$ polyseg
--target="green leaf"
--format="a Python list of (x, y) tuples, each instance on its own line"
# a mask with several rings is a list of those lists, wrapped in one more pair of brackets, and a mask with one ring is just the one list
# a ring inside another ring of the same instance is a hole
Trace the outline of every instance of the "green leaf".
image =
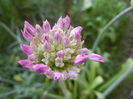
[(131, 7), (133, 7), (133, 0), (131, 0)]
[(97, 99), (105, 99), (104, 95), (101, 93), (96, 91), (95, 94), (96, 92)]
[(110, 79), (104, 86), (101, 86), (103, 87), (99, 89), (101, 90), (102, 89), (103, 90), (104, 88), (104, 95), (105, 97), (109, 94), (123, 81), (133, 70), (133, 59), (128, 59), (124, 65), (123, 66), (122, 70), (112, 78), (111, 77), (111, 81)]
[(103, 76), (97, 76), (94, 80), (91, 85), (91, 89), (97, 88), (96, 87), (104, 82), (103, 78), (101, 77)]
[(90, 79), (89, 79), (91, 83), (94, 79), (95, 79), (97, 67), (101, 66), (100, 65), (99, 62), (90, 62), (90, 71), (89, 75), (88, 75)]

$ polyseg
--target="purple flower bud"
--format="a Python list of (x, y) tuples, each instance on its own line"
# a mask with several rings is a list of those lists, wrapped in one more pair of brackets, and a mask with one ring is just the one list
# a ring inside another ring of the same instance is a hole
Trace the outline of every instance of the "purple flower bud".
[(33, 54), (32, 54), (28, 56), (28, 59), (33, 62), (37, 62), (37, 57)]
[(84, 29), (80, 26), (78, 26), (72, 30), (71, 32), (72, 36), (75, 32), (78, 33), (82, 33), (80, 32)]
[(76, 79), (78, 76), (78, 75), (75, 71), (71, 70), (70, 70), (68, 74), (71, 80), (72, 79)]
[(93, 53), (89, 55), (89, 60), (94, 61), (100, 62), (104, 62), (104, 57), (101, 56), (97, 54), (93, 54)]
[(60, 17), (57, 22), (56, 26), (60, 28), (63, 28), (63, 19), (64, 18)]
[(48, 21), (47, 20), (43, 22), (43, 29), (45, 33), (49, 32), (51, 29), (51, 27)]
[(36, 24), (36, 27), (35, 28), (37, 33), (42, 34), (43, 34), (44, 31), (43, 30), (40, 25)]
[(76, 56), (75, 60), (75, 64), (80, 65), (84, 63), (87, 57), (85, 54), (80, 54)]
[(75, 28), (74, 27), (70, 25), (69, 30), (70, 31), (71, 31)]
[(21, 30), (23, 36), (26, 41), (32, 41), (33, 37), (30, 33), (26, 32), (24, 28), (24, 31)]
[(55, 72), (54, 71), (53, 76), (54, 81), (58, 81), (60, 79), (61, 75), (61, 73), (59, 72)]
[(61, 50), (57, 52), (57, 56), (60, 58), (63, 58), (64, 56), (64, 50)]
[(51, 49), (51, 45), (46, 41), (44, 43), (44, 50), (50, 50)]
[(46, 72), (48, 68), (48, 66), (43, 64), (35, 64), (34, 66), (33, 64), (33, 69), (34, 71), (39, 73), (42, 74)]
[(70, 25), (70, 17), (67, 15), (63, 20), (63, 26), (64, 28), (68, 28)]
[(79, 53), (82, 54), (87, 54), (85, 55), (89, 54), (90, 51), (86, 48), (81, 48), (83, 49), (80, 49)]
[(65, 36), (63, 39), (63, 46), (66, 47), (68, 46), (70, 41), (69, 42), (69, 38)]
[(81, 41), (81, 37), (80, 33), (76, 32), (74, 35), (74, 39), (79, 42)]
[(27, 32), (31, 34), (31, 35), (35, 35), (36, 31), (34, 27), (30, 24), (28, 23), (30, 22), (25, 21), (24, 24), (24, 28), (25, 32)]
[(26, 68), (30, 68), (32, 66), (32, 62), (30, 60), (26, 59), (27, 60), (19, 60), (18, 62), (22, 67)]
[(55, 32), (54, 37), (55, 42), (61, 42), (62, 37), (61, 36), (59, 32), (57, 32), (59, 31)]
[(48, 34), (44, 34), (43, 37), (43, 39), (44, 43), (45, 41), (49, 42), (50, 40), (50, 39)]
[(52, 72), (51, 68), (48, 68), (46, 72), (44, 74), (49, 77), (52, 78), (53, 74), (52, 76)]
[(28, 56), (32, 54), (33, 50), (30, 46), (24, 44), (20, 44), (20, 46), (22, 50), (24, 53), (25, 54)]

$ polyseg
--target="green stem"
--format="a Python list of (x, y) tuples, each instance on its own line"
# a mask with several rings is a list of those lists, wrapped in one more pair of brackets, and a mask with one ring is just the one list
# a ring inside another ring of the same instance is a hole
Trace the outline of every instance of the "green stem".
[(105, 97), (110, 94), (113, 90), (114, 89), (128, 76), (133, 70), (133, 66), (132, 68), (128, 69), (128, 71), (123, 74), (123, 75), (118, 78), (120, 79), (117, 79), (105, 92), (104, 90), (103, 96)]
[(70, 99), (69, 94), (68, 96), (67, 90), (63, 82), (61, 81), (59, 81), (60, 86), (64, 95), (65, 95), (66, 99)]
[[(119, 19), (127, 14), (132, 11), (133, 11), (133, 8), (131, 7), (126, 8), (124, 11), (121, 12), (110, 21), (109, 22), (103, 29), (99, 34), (98, 37), (97, 37), (95, 42), (94, 43), (92, 50), (92, 52), (94, 52), (99, 43), (101, 38), (105, 31), (107, 31), (109, 27), (113, 25), (113, 23), (114, 23), (119, 20)], [(89, 64), (89, 61), (87, 61), (85, 65), (85, 69), (87, 69)]]
[(125, 10), (121, 12), (110, 21), (103, 29), (99, 34), (96, 40), (92, 49), (92, 52), (94, 52), (99, 43), (101, 38), (105, 31), (107, 31), (109, 27), (113, 25), (113, 23), (114, 23), (119, 20), (119, 19), (127, 14), (132, 11), (133, 11), (133, 8), (131, 7), (126, 8)]

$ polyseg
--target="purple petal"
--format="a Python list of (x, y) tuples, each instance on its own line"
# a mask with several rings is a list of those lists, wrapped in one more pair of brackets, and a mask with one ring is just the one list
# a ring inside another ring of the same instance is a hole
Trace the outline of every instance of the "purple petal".
[(58, 81), (60, 79), (61, 75), (61, 73), (59, 72), (54, 72), (53, 77), (54, 81)]
[(39, 34), (43, 34), (44, 32), (40, 25), (36, 24), (36, 27), (35, 28), (37, 33)]
[(65, 53), (64, 50), (61, 50), (57, 52), (57, 55), (59, 58), (63, 58)]
[(80, 54), (76, 56), (75, 60), (75, 64), (80, 65), (84, 63), (87, 58), (88, 57), (84, 54)]
[(63, 39), (63, 46), (66, 47), (68, 46), (70, 41), (69, 42), (69, 38), (65, 36)]
[(89, 60), (94, 61), (100, 62), (104, 62), (104, 57), (101, 56), (97, 54), (93, 54), (93, 53), (89, 55)]
[(63, 26), (64, 28), (68, 28), (70, 25), (70, 17), (67, 15), (63, 20)]
[(26, 32), (24, 28), (24, 31), (21, 30), (23, 36), (26, 41), (32, 41), (33, 37), (30, 33)]
[(51, 29), (51, 28), (50, 24), (47, 20), (43, 22), (43, 29), (45, 33), (49, 32)]
[(24, 30), (32, 35), (35, 35), (36, 31), (34, 27), (30, 24), (28, 23), (30, 22), (26, 21), (24, 23)]
[(26, 59), (27, 60), (19, 60), (18, 62), (22, 67), (26, 68), (30, 68), (32, 66), (32, 62), (30, 60)]
[(28, 56), (32, 54), (33, 50), (30, 46), (24, 44), (20, 44), (20, 46), (22, 50), (24, 53), (25, 54)]
[(46, 41), (44, 43), (44, 50), (50, 50), (51, 49), (51, 45)]
[(34, 71), (39, 73), (42, 74), (46, 72), (48, 68), (48, 66), (43, 64), (35, 64), (34, 66), (33, 64), (33, 69)]

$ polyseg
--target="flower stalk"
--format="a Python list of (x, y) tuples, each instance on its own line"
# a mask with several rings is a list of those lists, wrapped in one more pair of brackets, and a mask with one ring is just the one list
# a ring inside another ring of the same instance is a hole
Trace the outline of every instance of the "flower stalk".
[(65, 97), (67, 98), (65, 99), (70, 99), (70, 97), (64, 84), (62, 81), (59, 81), (59, 84)]

